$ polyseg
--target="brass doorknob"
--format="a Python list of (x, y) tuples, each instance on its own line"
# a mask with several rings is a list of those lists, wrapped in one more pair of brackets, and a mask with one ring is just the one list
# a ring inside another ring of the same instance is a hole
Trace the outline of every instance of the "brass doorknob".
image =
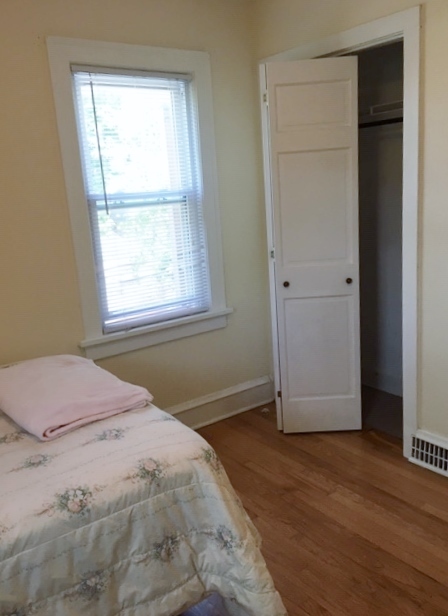
[(283, 284), (283, 286), (287, 288), (288, 287), (290, 286), (290, 282), (289, 281), (285, 281)]

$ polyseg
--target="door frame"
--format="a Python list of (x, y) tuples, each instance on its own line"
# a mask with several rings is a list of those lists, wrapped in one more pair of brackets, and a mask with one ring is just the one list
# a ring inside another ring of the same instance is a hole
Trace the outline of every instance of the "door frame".
[[(273, 370), (276, 393), (281, 390), (281, 379), (279, 363), (274, 257), (273, 213), (269, 153), (269, 137), (266, 92), (266, 73), (265, 66), (266, 62), (290, 61), (330, 56), (338, 56), (403, 40), (404, 65), (403, 70), (403, 104), (404, 108), (403, 129), (403, 214), (402, 231), (403, 235), (402, 264), (403, 354), (403, 456), (410, 458), (412, 450), (412, 438), (418, 429), (418, 396), (419, 392), (418, 351), (419, 225), (419, 108), (420, 86), (420, 6), (409, 9), (263, 59), (259, 63), (262, 131), (267, 233), (269, 250), (269, 269), (273, 348)], [(277, 425), (280, 431), (283, 427), (281, 399), (276, 395)]]

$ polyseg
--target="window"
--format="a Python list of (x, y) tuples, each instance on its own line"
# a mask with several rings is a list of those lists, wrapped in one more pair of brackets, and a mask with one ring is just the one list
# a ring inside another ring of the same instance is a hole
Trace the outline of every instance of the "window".
[(216, 198), (210, 78), (207, 55), (203, 53), (50, 38), (48, 46), (83, 309), (86, 338), (81, 344), (89, 357), (98, 358), (225, 326), (228, 310), (225, 305), (219, 225)]
[(209, 307), (209, 285), (202, 211), (201, 183), (198, 171), (197, 127), (191, 107), (190, 76), (181, 76), (113, 73), (72, 66), (87, 201), (90, 219), (103, 332), (122, 331), (138, 326), (207, 311)]

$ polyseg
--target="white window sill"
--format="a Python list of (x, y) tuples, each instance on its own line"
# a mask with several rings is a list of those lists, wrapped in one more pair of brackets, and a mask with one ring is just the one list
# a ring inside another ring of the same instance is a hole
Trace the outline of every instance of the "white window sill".
[(79, 346), (84, 349), (86, 357), (94, 360), (112, 356), (174, 340), (226, 327), (227, 323), (227, 316), (234, 311), (231, 307), (226, 309), (174, 320), (135, 329), (124, 332), (102, 335), (96, 338), (90, 338), (82, 341)]

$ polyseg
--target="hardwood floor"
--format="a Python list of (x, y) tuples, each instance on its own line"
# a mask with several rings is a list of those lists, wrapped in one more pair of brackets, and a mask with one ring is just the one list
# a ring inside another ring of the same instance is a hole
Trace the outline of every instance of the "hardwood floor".
[(276, 429), (274, 408), (271, 404), (267, 414), (258, 409), (198, 430), (217, 451), (235, 488), (263, 538), (263, 554), (290, 616), (448, 616), (448, 479), (413, 465), (402, 457), (400, 441), (373, 431), (298, 435), (285, 435)]

